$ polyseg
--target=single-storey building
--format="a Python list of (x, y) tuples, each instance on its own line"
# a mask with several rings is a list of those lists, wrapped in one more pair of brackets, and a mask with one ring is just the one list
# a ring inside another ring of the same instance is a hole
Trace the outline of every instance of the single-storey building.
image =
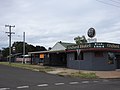
[[(42, 61), (44, 65), (48, 65), (61, 66), (67, 66), (67, 51), (66, 53), (67, 49), (67, 46), (72, 45), (74, 45), (74, 43), (66, 43), (59, 41), (61, 42), (58, 42), (53, 46), (51, 50), (46, 51), (42, 51), (30, 52), (27, 54), (31, 55), (31, 59), (32, 57), (31, 62), (32, 63), (41, 63), (41, 61)], [(40, 56), (43, 55), (43, 57)]]
[(67, 67), (72, 68), (86, 70), (112, 70), (119, 69), (120, 67), (120, 46), (119, 44), (107, 43), (97, 42), (95, 43), (89, 43), (77, 45), (74, 45), (68, 46), (67, 51), (68, 52), (67, 55)]
[[(40, 60), (42, 59), (44, 65), (54, 65), (65, 66), (69, 68), (85, 70), (113, 70), (120, 69), (120, 44), (109, 43), (103, 42), (87, 43), (78, 45), (73, 43), (65, 43), (60, 41), (55, 44), (51, 50), (47, 51), (33, 52), (29, 52), (30, 56), (31, 54), (32, 61), (30, 62), (33, 62), (38, 59)], [(42, 58), (40, 56), (42, 55)], [(37, 58), (35, 57), (36, 55), (37, 57)]]

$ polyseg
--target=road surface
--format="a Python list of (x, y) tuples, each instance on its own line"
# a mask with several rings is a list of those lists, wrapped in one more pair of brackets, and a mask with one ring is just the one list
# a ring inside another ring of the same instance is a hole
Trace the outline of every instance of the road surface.
[(38, 72), (17, 68), (1, 65), (0, 66), (0, 90), (120, 90), (120, 79), (90, 79), (92, 80), (87, 79), (83, 79), (68, 77), (63, 77), (55, 75), (39, 72)]

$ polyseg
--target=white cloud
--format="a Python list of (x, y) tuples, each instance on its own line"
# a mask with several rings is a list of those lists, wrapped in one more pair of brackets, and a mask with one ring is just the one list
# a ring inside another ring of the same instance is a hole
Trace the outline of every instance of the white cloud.
[[(18, 41), (22, 40), (22, 36), (23, 32), (26, 32), (26, 42), (30, 43), (34, 45), (42, 45), (47, 47), (52, 46), (58, 41), (63, 41), (74, 42), (73, 38), (79, 35), (86, 35), (87, 31), (90, 27), (94, 27), (96, 29), (98, 41), (104, 41), (115, 42), (119, 43), (119, 34), (120, 24), (119, 17), (120, 13), (119, 11), (120, 9), (112, 6), (106, 5), (100, 3), (95, 0), (10, 0), (12, 1), (6, 0), (1, 0), (0, 3), (0, 18), (1, 16), (0, 26), (7, 24), (15, 25), (16, 26), (12, 31), (16, 32), (16, 37), (15, 35), (12, 37), (14, 42), (15, 41), (19, 40)], [(7, 42), (3, 44), (5, 45), (5, 46), (9, 43)], [(5, 31), (9, 29), (3, 29)], [(17, 35), (21, 35), (18, 38)], [(1, 46), (2, 44), (0, 44), (0, 48)]]

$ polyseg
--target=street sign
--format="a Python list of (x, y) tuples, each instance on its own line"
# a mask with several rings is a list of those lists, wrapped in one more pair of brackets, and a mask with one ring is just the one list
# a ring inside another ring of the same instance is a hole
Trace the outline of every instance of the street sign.
[(78, 56), (80, 55), (81, 49), (76, 49)]

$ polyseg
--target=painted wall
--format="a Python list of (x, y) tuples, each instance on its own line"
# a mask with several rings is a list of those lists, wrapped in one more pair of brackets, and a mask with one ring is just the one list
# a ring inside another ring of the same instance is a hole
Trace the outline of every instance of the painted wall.
[(55, 44), (50, 51), (63, 50), (67, 49), (63, 46), (62, 46), (59, 42)]
[(94, 52), (93, 55), (94, 58), (92, 60), (92, 70), (115, 70), (116, 68), (116, 64), (114, 60), (114, 64), (109, 64), (108, 61), (108, 52), (104, 52), (103, 55), (103, 57), (94, 57)]
[(80, 69), (87, 70), (91, 70), (92, 68), (92, 62), (91, 59), (92, 61), (92, 57), (91, 53), (84, 53), (84, 58), (83, 56), (84, 60), (75, 60), (75, 54), (73, 53), (68, 53), (67, 56), (67, 67), (75, 69)]
[(68, 53), (67, 56), (67, 66), (68, 68), (79, 69), (79, 61), (77, 60), (75, 60), (75, 54), (73, 53)]
[(105, 52), (103, 53), (103, 57), (95, 57), (94, 52), (84, 52), (84, 60), (75, 60), (74, 56), (75, 58), (75, 54), (73, 53), (68, 53), (67, 56), (67, 67), (70, 68), (76, 69), (87, 70), (115, 70), (116, 68), (116, 63), (112, 64), (108, 64), (108, 56), (107, 52)]

